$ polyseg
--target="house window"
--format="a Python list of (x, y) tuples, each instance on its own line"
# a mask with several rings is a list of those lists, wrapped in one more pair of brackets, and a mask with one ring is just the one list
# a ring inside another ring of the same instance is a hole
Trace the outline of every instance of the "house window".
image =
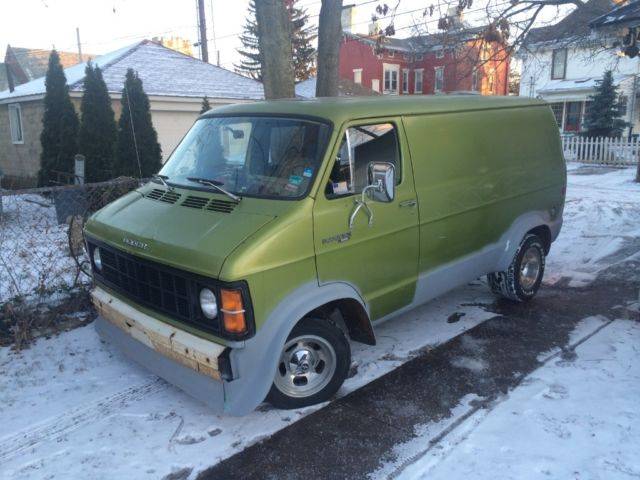
[(398, 84), (399, 66), (391, 64), (383, 64), (384, 80), (384, 93), (391, 94), (398, 94)]
[(326, 196), (331, 199), (361, 193), (363, 188), (368, 185), (368, 167), (371, 162), (390, 162), (395, 166), (396, 182), (400, 184), (401, 174), (401, 167), (398, 137), (395, 126), (389, 123), (362, 125), (348, 128), (343, 138), (338, 155), (331, 171), (330, 178), (325, 190)]
[(552, 103), (550, 104), (550, 108), (552, 109), (558, 128), (562, 129), (563, 114), (564, 108), (564, 103), (560, 102), (556, 103)]
[(618, 105), (618, 110), (621, 117), (625, 117), (627, 115), (627, 111), (628, 97), (625, 95), (621, 95), (619, 96)]
[(12, 143), (17, 144), (22, 144), (24, 140), (23, 137), (23, 127), (21, 115), (21, 108), (19, 104), (11, 104), (7, 106), (9, 110), (10, 130)]
[(402, 92), (405, 93), (409, 93), (409, 70), (407, 69), (403, 69), (402, 74)]
[(491, 94), (495, 94), (495, 72), (491, 72), (488, 77), (487, 79), (488, 87), (488, 93)]
[(444, 58), (444, 49), (441, 49), (436, 51), (435, 56), (437, 59), (441, 59)]
[(358, 68), (360, 69), (353, 69), (353, 80), (355, 84), (361, 84), (362, 82), (362, 68)]
[(423, 93), (423, 69), (416, 69), (414, 75), (414, 93), (419, 94)]
[(583, 102), (567, 102), (566, 104), (565, 125), (564, 130), (568, 132), (576, 132), (580, 131), (581, 127), (582, 110), (583, 106)]
[(417, 54), (416, 56), (416, 60), (418, 61), (422, 61), (424, 57), (423, 54)]
[(434, 91), (436, 92), (440, 92), (443, 90), (444, 86), (444, 67), (437, 67), (435, 68), (435, 72)]
[(567, 48), (563, 48), (559, 49), (554, 49), (552, 53), (552, 62), (551, 79), (564, 79), (566, 74), (567, 52)]
[(371, 86), (372, 90), (376, 92), (380, 92), (380, 80), (378, 79), (372, 79), (371, 84)]
[(474, 68), (472, 72), (471, 85), (471, 90), (474, 91), (479, 91), (479, 74), (478, 69)]

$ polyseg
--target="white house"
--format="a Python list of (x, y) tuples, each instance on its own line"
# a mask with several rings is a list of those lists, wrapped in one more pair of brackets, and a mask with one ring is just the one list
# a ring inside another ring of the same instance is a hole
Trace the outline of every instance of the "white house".
[(518, 56), (522, 62), (520, 90), (520, 96), (538, 97), (550, 102), (561, 131), (568, 134), (575, 133), (581, 130), (590, 95), (594, 93), (596, 81), (602, 78), (605, 71), (612, 70), (615, 84), (619, 87), (620, 100), (625, 120), (631, 124), (631, 133), (640, 133), (638, 110), (640, 106), (637, 97), (640, 90), (638, 79), (640, 72), (640, 62), (638, 58), (631, 58), (620, 55), (617, 48), (613, 48), (613, 38), (590, 28), (590, 22), (614, 9), (616, 4), (608, 0), (590, 0), (584, 7), (576, 9), (556, 24), (531, 30)]

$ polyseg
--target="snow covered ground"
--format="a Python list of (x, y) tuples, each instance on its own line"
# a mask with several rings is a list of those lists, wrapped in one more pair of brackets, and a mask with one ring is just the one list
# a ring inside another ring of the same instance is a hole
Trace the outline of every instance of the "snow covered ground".
[[(640, 352), (640, 323), (632, 320), (616, 320), (611, 323), (602, 318), (588, 318), (573, 337), (584, 340), (583, 331), (597, 332), (575, 348), (576, 359), (565, 359), (556, 355), (550, 355), (543, 366), (526, 378), (524, 382), (504, 399), (488, 409), (478, 409), (433, 449), (414, 459), (394, 477), (406, 480), (427, 480), (468, 478), (494, 480), (499, 471), (499, 478), (524, 480), (542, 478), (567, 479), (628, 479), (640, 477)], [(427, 443), (424, 437), (403, 448), (423, 447)], [(466, 408), (461, 406), (456, 417)]]
[[(264, 407), (243, 418), (214, 416), (206, 407), (126, 360), (115, 350), (99, 341), (90, 325), (36, 343), (28, 350), (17, 354), (4, 347), (0, 352), (0, 476), (17, 479), (38, 478), (160, 478), (173, 471), (183, 471), (193, 479), (199, 471), (239, 451), (321, 407), (292, 411), (279, 411)], [(564, 227), (547, 263), (547, 281), (554, 283), (565, 280), (576, 285), (588, 284), (605, 267), (627, 257), (626, 247), (640, 238), (640, 186), (632, 183), (633, 169), (617, 170), (602, 174), (583, 175), (584, 170), (571, 167)], [(493, 298), (479, 281), (469, 286), (458, 289), (427, 305), (376, 327), (378, 342), (376, 348), (353, 344), (354, 374), (339, 392), (343, 395), (369, 382), (410, 359), (420, 348), (441, 344), (494, 315), (474, 305), (491, 302)], [(453, 313), (465, 313), (455, 323), (447, 321)], [(426, 429), (438, 429), (433, 424)]]

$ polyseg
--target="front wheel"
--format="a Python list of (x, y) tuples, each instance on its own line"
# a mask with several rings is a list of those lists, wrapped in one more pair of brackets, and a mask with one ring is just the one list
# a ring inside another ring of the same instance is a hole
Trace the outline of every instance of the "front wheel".
[(534, 234), (527, 234), (518, 248), (511, 263), (506, 271), (487, 274), (488, 283), (492, 291), (496, 294), (516, 302), (524, 302), (533, 298), (539, 289), (544, 272), (545, 264), (545, 250), (542, 239)]
[(349, 342), (341, 330), (328, 320), (304, 318), (292, 330), (282, 350), (272, 386), (266, 400), (277, 408), (288, 409), (304, 407), (325, 401), (337, 392), (348, 374), (351, 358)]

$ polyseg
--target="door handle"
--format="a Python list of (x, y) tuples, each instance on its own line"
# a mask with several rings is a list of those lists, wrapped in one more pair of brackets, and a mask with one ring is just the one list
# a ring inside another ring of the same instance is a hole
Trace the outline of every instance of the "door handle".
[(406, 200), (399, 203), (399, 206), (402, 207), (413, 207), (417, 206), (417, 200), (415, 199), (409, 199), (411, 200)]

